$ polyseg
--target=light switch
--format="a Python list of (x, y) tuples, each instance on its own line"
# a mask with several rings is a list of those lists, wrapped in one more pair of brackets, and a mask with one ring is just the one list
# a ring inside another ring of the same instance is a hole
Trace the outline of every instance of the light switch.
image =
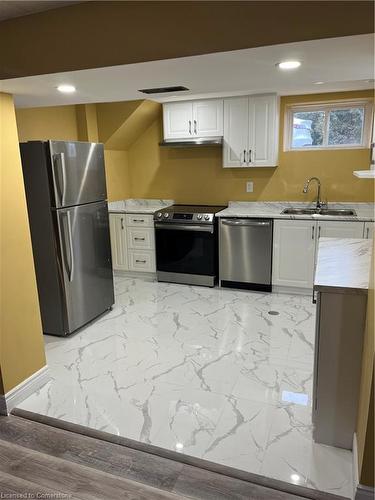
[(247, 183), (246, 181), (246, 192), (250, 193), (253, 192), (253, 183), (252, 181), (248, 181)]

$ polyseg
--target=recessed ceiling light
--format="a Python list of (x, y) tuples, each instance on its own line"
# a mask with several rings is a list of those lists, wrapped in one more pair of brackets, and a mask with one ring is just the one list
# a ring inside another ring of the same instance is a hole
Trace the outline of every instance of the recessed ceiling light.
[(62, 84), (57, 87), (57, 89), (58, 91), (64, 93), (72, 93), (76, 91), (76, 89), (73, 85), (67, 84)]
[(300, 476), (297, 474), (291, 474), (291, 476), (290, 476), (292, 481), (295, 483), (299, 482), (300, 480)]
[(284, 69), (286, 70), (290, 69), (294, 69), (298, 68), (301, 64), (302, 63), (298, 61), (294, 61), (290, 60), (292, 61), (284, 61), (276, 64), (280, 69)]
[(314, 84), (319, 85), (321, 85), (325, 83), (326, 82), (321, 81), (318, 81), (314, 82)]

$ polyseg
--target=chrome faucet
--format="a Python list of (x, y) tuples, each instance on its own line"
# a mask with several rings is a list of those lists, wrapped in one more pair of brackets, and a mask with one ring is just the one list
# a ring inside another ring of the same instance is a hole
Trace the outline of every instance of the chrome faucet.
[(315, 180), (317, 183), (317, 191), (316, 208), (319, 209), (327, 205), (321, 199), (320, 192), (321, 194), (321, 182), (319, 178), (315, 177), (310, 177), (306, 182), (303, 189), (303, 193), (306, 194), (308, 191), (311, 181)]

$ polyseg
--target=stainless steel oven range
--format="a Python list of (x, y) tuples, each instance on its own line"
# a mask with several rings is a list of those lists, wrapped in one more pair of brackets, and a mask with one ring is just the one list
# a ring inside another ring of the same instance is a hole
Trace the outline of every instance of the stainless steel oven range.
[(217, 281), (218, 271), (218, 237), (216, 213), (224, 209), (226, 207), (218, 206), (173, 205), (154, 213), (155, 229), (156, 261), (157, 277), (159, 281), (208, 286), (213, 287)]

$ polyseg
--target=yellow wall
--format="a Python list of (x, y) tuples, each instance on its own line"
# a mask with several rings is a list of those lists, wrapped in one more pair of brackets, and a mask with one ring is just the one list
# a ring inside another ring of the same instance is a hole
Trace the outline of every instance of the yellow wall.
[(0, 363), (3, 391), (7, 392), (46, 364), (32, 252), (18, 140), (15, 114), (12, 96), (0, 93), (0, 256)]
[[(315, 194), (313, 189), (307, 196), (302, 193), (303, 184), (308, 177), (315, 175), (322, 180), (322, 195), (330, 201), (374, 201), (373, 181), (365, 182), (353, 176), (353, 170), (365, 169), (369, 168), (369, 149), (322, 151), (283, 152), (283, 126), (285, 105), (293, 103), (345, 98), (372, 97), (372, 91), (353, 92), (285, 97), (281, 98), (280, 139), (279, 166), (275, 168), (258, 168), (222, 169), (222, 148), (201, 148), (181, 149), (161, 148), (157, 145), (162, 135), (162, 126), (161, 117), (129, 148), (129, 165), (132, 197), (153, 198), (172, 198), (181, 203), (225, 203), (229, 200), (312, 200)], [(246, 180), (254, 181), (254, 193), (246, 193)]]
[(22, 142), (30, 140), (78, 140), (76, 106), (58, 106), (56, 107), (29, 108), (17, 109), (16, 113), (19, 141)]
[[(67, 106), (36, 108), (27, 108), (17, 109), (16, 113), (19, 138), (20, 142), (31, 140), (44, 140), (48, 139), (59, 140), (80, 140), (98, 142), (98, 127), (95, 104), (88, 105)], [(128, 198), (130, 194), (127, 165), (127, 153), (124, 151), (113, 151), (105, 149), (107, 192), (109, 201)]]
[[(302, 193), (303, 184), (308, 177), (315, 175), (322, 179), (322, 195), (330, 201), (374, 201), (373, 182), (360, 180), (353, 176), (352, 171), (369, 168), (369, 149), (323, 151), (283, 152), (283, 127), (285, 106), (292, 103), (365, 97), (372, 97), (372, 91), (349, 92), (282, 97), (281, 101), (279, 166), (275, 168), (222, 169), (222, 149), (214, 147), (183, 149), (159, 148), (159, 142), (162, 136), (161, 112), (146, 130), (138, 123), (142, 118), (148, 125), (155, 108), (141, 114), (143, 100), (127, 103), (96, 104), (96, 113), (93, 105), (69, 106), (46, 108), (22, 109), (16, 111), (20, 140), (53, 138), (54, 139), (87, 140), (87, 127), (91, 128), (91, 137), (97, 138), (93, 131), (97, 127), (100, 142), (105, 142), (108, 200), (123, 199), (127, 197), (172, 198), (181, 203), (226, 203), (231, 200), (312, 200), (315, 194), (313, 189), (307, 196)], [(128, 137), (126, 123), (136, 114), (140, 136), (135, 140)], [(245, 187), (248, 180), (254, 181), (254, 193), (246, 193)], [(116, 146), (111, 145), (116, 136)]]
[(126, 151), (110, 150), (105, 149), (105, 162), (106, 178), (108, 198), (109, 201), (123, 200), (131, 197), (128, 162), (128, 154)]

